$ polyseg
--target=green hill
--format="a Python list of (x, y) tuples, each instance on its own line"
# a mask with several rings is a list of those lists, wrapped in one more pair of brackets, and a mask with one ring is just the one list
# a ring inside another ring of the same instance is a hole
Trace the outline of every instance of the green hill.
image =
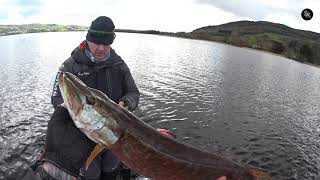
[(274, 23), (263, 21), (259, 21), (255, 22), (251, 21), (238, 21), (215, 26), (209, 26), (196, 29), (190, 33), (187, 33), (186, 36), (190, 36), (192, 38), (203, 39), (222, 42), (232, 44), (237, 46), (253, 48), (276, 53), (298, 61), (316, 64), (320, 65), (320, 34), (314, 32), (295, 29), (281, 24)]
[(314, 41), (319, 41), (320, 39), (320, 34), (314, 32), (295, 29), (289, 27), (281, 24), (274, 23), (263, 21), (256, 21), (258, 22), (250, 21), (240, 21), (236, 22), (233, 22), (220, 25), (216, 26), (210, 26), (199, 28), (191, 32), (194, 33), (218, 33), (221, 31), (232, 31), (234, 35), (235, 34), (242, 35), (253, 35), (267, 33), (280, 34), (278, 35), (286, 36), (291, 38), (295, 38)]
[(16, 34), (29, 33), (48, 32), (68, 31), (83, 31), (88, 29), (88, 27), (73, 25), (66, 25), (46, 24), (25, 24), (23, 25), (0, 25), (0, 36)]
[(263, 21), (238, 21), (219, 25), (202, 27), (194, 30), (191, 33), (181, 32), (174, 33), (170, 32), (164, 32), (152, 30), (145, 31), (133, 30), (117, 30), (121, 32), (140, 33), (150, 34), (165, 35), (185, 38), (198, 39), (226, 43), (241, 47), (246, 47), (270, 52), (282, 55), (282, 56), (302, 62), (320, 65), (320, 34), (314, 32), (295, 29), (281, 24)]

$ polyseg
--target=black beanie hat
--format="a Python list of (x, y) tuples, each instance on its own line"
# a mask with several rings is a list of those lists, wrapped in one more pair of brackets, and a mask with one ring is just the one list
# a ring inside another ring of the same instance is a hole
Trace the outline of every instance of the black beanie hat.
[(108, 45), (112, 44), (115, 37), (115, 32), (114, 34), (115, 27), (112, 20), (108, 17), (104, 16), (100, 16), (93, 21), (92, 22), (89, 30), (86, 36), (86, 40), (93, 42), (97, 44), (103, 44)]

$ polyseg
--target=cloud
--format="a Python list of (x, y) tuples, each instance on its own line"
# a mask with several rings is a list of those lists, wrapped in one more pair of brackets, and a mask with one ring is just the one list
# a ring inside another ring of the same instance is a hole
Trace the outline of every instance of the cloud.
[[(196, 3), (201, 4), (209, 5), (217, 8), (223, 11), (231, 13), (235, 15), (235, 16), (244, 20), (267, 21), (284, 24), (291, 27), (299, 29), (315, 31), (316, 32), (320, 32), (320, 24), (315, 22), (320, 18), (320, 12), (315, 10), (320, 9), (320, 1), (310, 0), (267, 0), (269, 1), (261, 0), (227, 0), (195, 0)], [(306, 21), (302, 20), (301, 15), (302, 10), (306, 8), (311, 8), (314, 13), (314, 18), (310, 21)]]
[(43, 3), (43, 1), (37, 0), (11, 0), (10, 2), (18, 6), (41, 6)]
[(234, 15), (245, 18), (257, 20), (264, 20), (266, 16), (267, 16), (276, 12), (277, 13), (282, 12), (280, 13), (285, 13), (290, 15), (294, 15), (297, 11), (298, 9), (301, 13), (303, 1), (301, 0), (270, 0), (266, 1), (262, 0), (258, 0), (254, 1), (250, 0), (227, 0), (229, 1), (221, 0), (196, 0), (197, 3), (208, 4), (216, 7), (222, 10), (233, 13)]
[(250, 18), (253, 19), (257, 19), (255, 18), (261, 19), (269, 10), (264, 7), (256, 1), (244, 0), (238, 1), (240, 0), (197, 0), (198, 3), (208, 4), (227, 12), (230, 12), (237, 16)]
[(5, 12), (0, 12), (0, 20), (3, 20), (8, 18), (8, 14)]
[(19, 12), (21, 16), (26, 17), (36, 15), (40, 13), (40, 10), (38, 8), (34, 8), (32, 7), (30, 8), (24, 8), (19, 11)]
[[(204, 26), (215, 25), (242, 20), (253, 20), (255, 21), (262, 20), (280, 23), (296, 28), (302, 29), (306, 29), (320, 32), (319, 23), (316, 24), (316, 19), (320, 17), (320, 13), (315, 11), (316, 9), (320, 9), (320, 1), (310, 0), (232, 0), (137, 0), (133, 1), (129, 0), (64, 0), (0, 0), (0, 24), (27, 24), (31, 23), (58, 24), (66, 25), (67, 24), (90, 26), (92, 20), (98, 16), (105, 15), (111, 17), (114, 21), (116, 28), (127, 29), (139, 29), (144, 30), (149, 29), (174, 32), (180, 31), (184, 31), (188, 32)], [(300, 16), (302, 9), (308, 7), (314, 10), (314, 17), (310, 22), (304, 22)]]
[(1, 0), (0, 3), (0, 10), (1, 14), (0, 15), (3, 18), (0, 18), (0, 23), (3, 24), (24, 24), (24, 20), (28, 19), (28, 17), (33, 16), (39, 15), (43, 2), (42, 2), (38, 0)]

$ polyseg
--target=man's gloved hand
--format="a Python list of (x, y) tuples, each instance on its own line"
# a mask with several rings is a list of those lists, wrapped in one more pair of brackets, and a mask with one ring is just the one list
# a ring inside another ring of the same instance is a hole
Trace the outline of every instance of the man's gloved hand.
[(124, 101), (120, 101), (118, 104), (123, 107), (129, 110), (129, 108), (125, 103)]
[(121, 98), (118, 104), (122, 106), (123, 107), (124, 107), (130, 111), (134, 111), (136, 109), (137, 105), (133, 100), (127, 97), (122, 97), (124, 98)]

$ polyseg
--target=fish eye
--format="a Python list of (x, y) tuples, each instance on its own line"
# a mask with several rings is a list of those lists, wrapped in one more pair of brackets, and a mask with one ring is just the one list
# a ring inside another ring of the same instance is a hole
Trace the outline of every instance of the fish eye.
[(94, 105), (95, 103), (95, 99), (91, 97), (86, 96), (86, 103), (89, 105)]

